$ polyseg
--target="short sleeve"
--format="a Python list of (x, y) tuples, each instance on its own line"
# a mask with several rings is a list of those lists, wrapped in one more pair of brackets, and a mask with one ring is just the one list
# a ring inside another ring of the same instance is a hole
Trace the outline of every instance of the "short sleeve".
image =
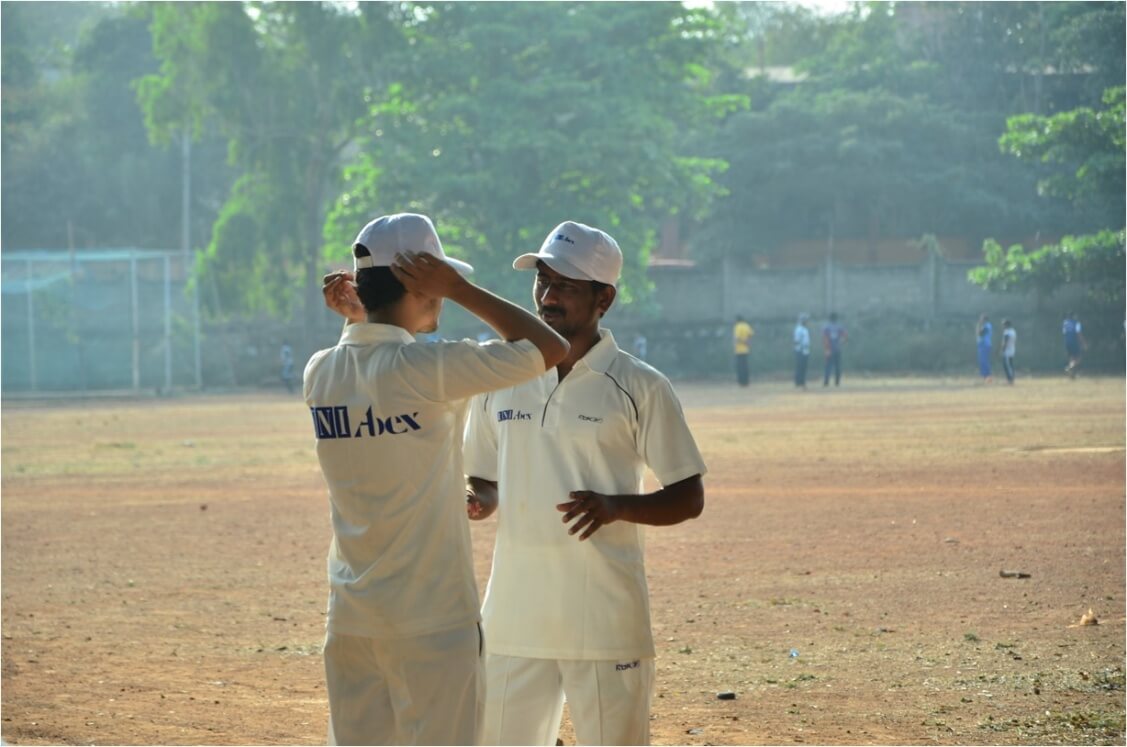
[(495, 422), (492, 417), (490, 405), (491, 393), (476, 395), (471, 402), (464, 434), (463, 454), (464, 458), (464, 470), (467, 475), (497, 482), (498, 478), (498, 436)]
[(682, 408), (669, 381), (663, 377), (649, 388), (645, 399), (639, 408), (639, 450), (643, 459), (663, 486), (675, 483), (698, 474), (705, 475), (707, 469), (686, 421)]
[(406, 373), (411, 384), (422, 398), (433, 401), (453, 401), (466, 399), (482, 393), (510, 387), (543, 374), (545, 370), (544, 359), (538, 348), (528, 340), (509, 342), (497, 340), (481, 343), (467, 339), (455, 342), (420, 343), (404, 346), (402, 352)]

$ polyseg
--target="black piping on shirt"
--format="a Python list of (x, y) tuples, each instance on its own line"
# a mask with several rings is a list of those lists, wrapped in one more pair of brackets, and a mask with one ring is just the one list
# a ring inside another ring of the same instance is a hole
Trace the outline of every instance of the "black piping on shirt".
[(615, 385), (629, 400), (634, 410), (636, 421), (640, 420), (638, 408), (634, 399), (630, 393), (626, 389), (622, 387), (616, 379), (607, 372), (603, 374), (608, 377)]

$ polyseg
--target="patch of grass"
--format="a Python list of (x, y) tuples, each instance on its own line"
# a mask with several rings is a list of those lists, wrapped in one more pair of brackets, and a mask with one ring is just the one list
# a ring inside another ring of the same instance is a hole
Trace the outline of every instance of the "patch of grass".
[(1122, 736), (1125, 728), (1125, 718), (1123, 713), (1119, 712), (1111, 713), (1095, 711), (1081, 711), (1068, 713), (1052, 714), (1049, 718), (1049, 724), (1058, 724), (1072, 730), (1086, 732), (1102, 732), (1108, 735)]
[(964, 640), (970, 642), (979, 642), (980, 640), (976, 633), (972, 632), (964, 633)]
[(816, 679), (815, 675), (808, 673), (803, 673), (783, 685), (789, 689), (796, 689), (799, 685), (799, 683), (804, 682), (812, 681)]
[(127, 449), (136, 449), (137, 445), (132, 442), (102, 442), (95, 444), (95, 448)]
[(1125, 688), (1125, 673), (1122, 668), (1116, 667), (1098, 672), (1093, 675), (1093, 685), (1099, 689), (1110, 691), (1123, 691)]
[(1125, 717), (1123, 712), (1083, 711), (1055, 713), (1046, 712), (1044, 717), (1021, 719), (1016, 718), (998, 719), (988, 716), (976, 726), (981, 730), (995, 732), (1016, 732), (1021, 739), (1031, 739), (1041, 744), (1064, 743), (1107, 744), (1122, 744), (1125, 730)]

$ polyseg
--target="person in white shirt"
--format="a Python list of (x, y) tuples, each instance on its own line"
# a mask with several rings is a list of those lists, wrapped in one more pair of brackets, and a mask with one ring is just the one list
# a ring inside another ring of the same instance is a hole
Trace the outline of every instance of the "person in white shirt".
[[(569, 348), (565, 340), (530, 313), (468, 282), (459, 273), (473, 268), (446, 256), (428, 217), (399, 213), (367, 223), (354, 243), (355, 271), (328, 274), (323, 289), (328, 306), (349, 318), (338, 345), (314, 354), (304, 371), (304, 396), (311, 412), (317, 454), (329, 491), (333, 538), (328, 556), (329, 600), (324, 656), (330, 713), (329, 744), (474, 744), (479, 737), (484, 682), (478, 594), (472, 568), (470, 535), (464, 511), (464, 477), (461, 448), (467, 403), (472, 396), (534, 378), (561, 361)], [(503, 339), (481, 344), (471, 340), (416, 344), (414, 335), (436, 330), (444, 298), (453, 300), (493, 327)]]
[(807, 324), (809, 317), (807, 313), (801, 313), (798, 318), (793, 334), (793, 344), (795, 356), (795, 370), (794, 383), (797, 388), (805, 389), (807, 369), (810, 352), (810, 333)]
[(1004, 319), (1002, 323), (1003, 328), (1002, 337), (1002, 355), (1004, 370), (1009, 384), (1013, 385), (1015, 381), (1015, 375), (1014, 360), (1016, 353), (1016, 331), (1009, 319)]
[[(514, 387), (474, 398), (466, 431), (467, 511), (472, 520), (499, 513), (493, 564), (483, 606), (483, 624), (488, 643), (484, 744), (555, 745), (565, 696), (578, 744), (648, 745), (655, 656), (643, 553), (642, 525), (673, 525), (698, 516), (703, 509), (705, 467), (670, 381), (653, 367), (620, 349), (600, 321), (614, 302), (623, 257), (617, 243), (603, 231), (570, 221), (550, 232), (538, 253), (518, 256), (513, 267), (537, 271), (532, 294), (540, 317), (572, 344), (568, 357), (540, 377)], [(643, 494), (643, 474), (648, 465), (663, 487)]]

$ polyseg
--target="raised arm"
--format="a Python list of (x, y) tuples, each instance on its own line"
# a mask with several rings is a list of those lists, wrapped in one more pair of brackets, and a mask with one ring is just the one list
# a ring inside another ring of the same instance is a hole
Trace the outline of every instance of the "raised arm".
[[(493, 328), (506, 342), (527, 339), (537, 347), (545, 361), (545, 369), (552, 368), (562, 361), (569, 351), (569, 345), (562, 337), (527, 310), (475, 285), (460, 275), (452, 267), (428, 254), (414, 254), (398, 257), (391, 270), (409, 291), (426, 295), (448, 298), (462, 306)], [(364, 322), (367, 316), (356, 292), (353, 273), (341, 271), (324, 275), (322, 290), (326, 306), (346, 318), (349, 323)]]
[(408, 290), (447, 298), (464, 307), (495, 330), (506, 342), (527, 339), (539, 349), (544, 359), (546, 369), (553, 368), (564, 359), (569, 351), (568, 342), (529, 311), (470, 282), (451, 267), (429, 254), (398, 256), (391, 270)]

